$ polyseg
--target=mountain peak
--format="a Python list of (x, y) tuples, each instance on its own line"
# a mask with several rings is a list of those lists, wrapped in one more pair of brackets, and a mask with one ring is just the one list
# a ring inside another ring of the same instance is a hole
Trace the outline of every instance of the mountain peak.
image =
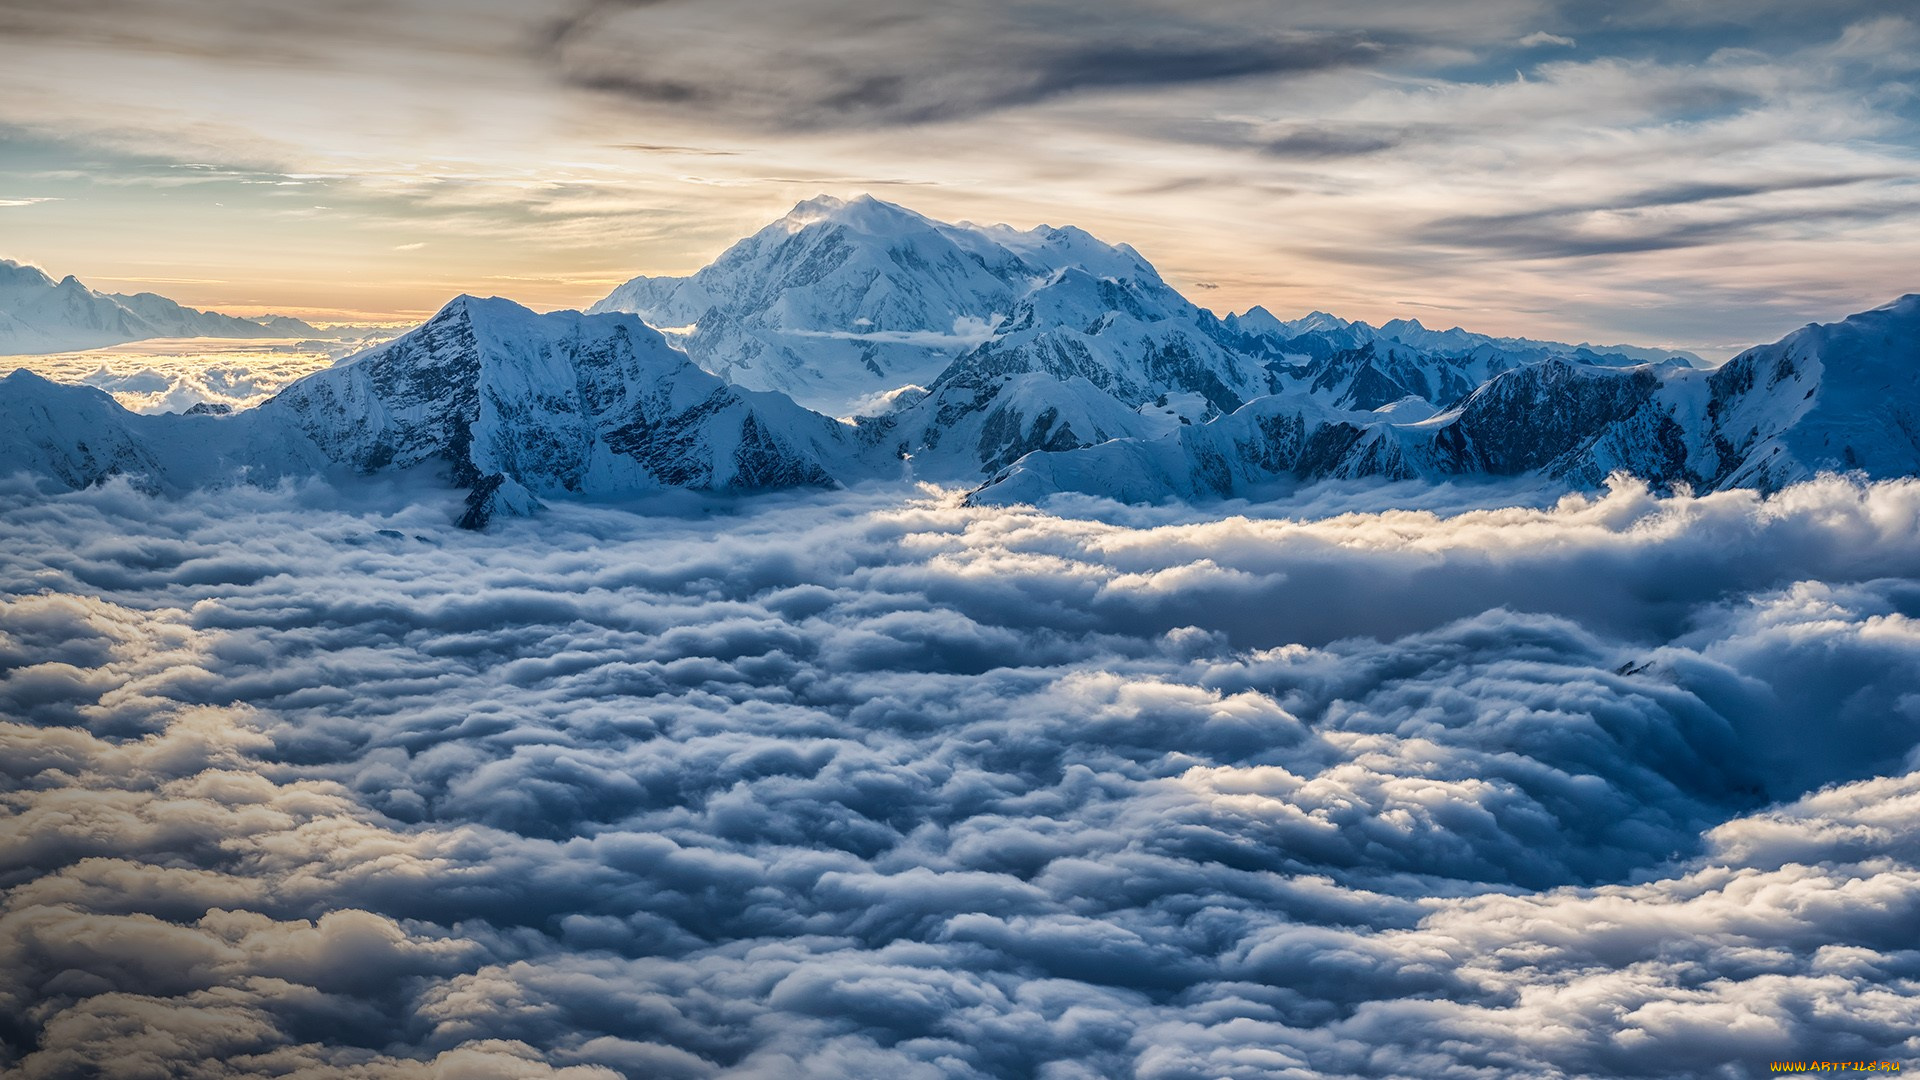
[(428, 324), (459, 319), (474, 323), (487, 322), (516, 321), (536, 317), (536, 313), (518, 302), (498, 296), (482, 297), (464, 292), (450, 300), (428, 320)]
[(1301, 333), (1318, 331), (1343, 330), (1355, 325), (1349, 321), (1322, 310), (1316, 309), (1307, 315), (1292, 321), (1289, 325), (1297, 332)]
[(823, 194), (799, 203), (781, 220), (790, 232), (816, 225), (829, 224), (842, 226), (861, 232), (877, 234), (895, 234), (916, 229), (937, 227), (937, 223), (905, 207), (863, 193), (848, 199)]
[(25, 284), (45, 287), (54, 285), (53, 279), (39, 268), (30, 264), (8, 259), (0, 259), (0, 284)]

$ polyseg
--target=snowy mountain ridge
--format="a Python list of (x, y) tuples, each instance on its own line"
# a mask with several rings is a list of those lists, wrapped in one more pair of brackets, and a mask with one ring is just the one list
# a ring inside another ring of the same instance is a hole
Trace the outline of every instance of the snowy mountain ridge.
[[(618, 498), (668, 488), (738, 492), (916, 478), (969, 488), (977, 502), (1035, 501), (1065, 490), (1136, 501), (1257, 495), (1273, 486), (1336, 478), (1430, 479), (1531, 475), (1588, 488), (1623, 470), (1664, 488), (1775, 487), (1826, 469), (1887, 476), (1920, 474), (1920, 298), (1910, 297), (1835, 324), (1812, 325), (1713, 369), (1661, 350), (1593, 349), (1394, 322), (1378, 328), (1319, 312), (1285, 322), (1260, 309), (1221, 319), (1189, 302), (1130, 248), (1107, 245), (1075, 229), (949, 226), (876, 200), (810, 200), (687, 279), (635, 279), (597, 308), (644, 306), (665, 324), (693, 315), (690, 331), (666, 335), (628, 311), (535, 313), (508, 300), (459, 296), (416, 330), (293, 383), (262, 405), (227, 415), (133, 416), (102, 394), (17, 373), (0, 383), (0, 467), (80, 487), (122, 474), (157, 492), (305, 475), (425, 470), (466, 496), (462, 522), (474, 526), (560, 498)], [(841, 421), (755, 382), (800, 382), (813, 399), (860, 391), (875, 406)]]
[(70, 275), (57, 281), (37, 267), (0, 258), (0, 355), (19, 355), (83, 350), (147, 339), (203, 337), (232, 338), (311, 336), (321, 333), (303, 321), (282, 316), (248, 319), (188, 308), (155, 293), (107, 294), (89, 288)]
[(1259, 305), (1246, 312), (1224, 316), (1223, 323), (1236, 334), (1282, 342), (1322, 335), (1353, 345), (1372, 340), (1395, 342), (1427, 351), (1470, 352), (1487, 346), (1518, 354), (1590, 355), (1594, 362), (1612, 361), (1612, 366), (1634, 363), (1680, 360), (1692, 366), (1708, 366), (1701, 357), (1685, 350), (1651, 348), (1624, 344), (1602, 345), (1584, 342), (1578, 344), (1518, 337), (1500, 337), (1472, 332), (1459, 327), (1438, 331), (1427, 328), (1417, 319), (1393, 319), (1376, 328), (1363, 321), (1350, 321), (1319, 310), (1294, 320), (1281, 320)]
[(1857, 472), (1873, 478), (1920, 475), (1920, 294), (1829, 324), (1811, 324), (1771, 345), (1755, 347), (1710, 371), (1666, 362), (1623, 368), (1554, 358), (1496, 373), (1449, 411), (1404, 423), (1389, 409), (1370, 414), (1334, 411), (1308, 395), (1282, 393), (1263, 398), (1208, 425), (1066, 451), (1031, 454), (983, 485), (972, 497), (982, 502), (1031, 502), (1063, 490), (1146, 501), (1250, 494), (1277, 482), (1366, 477), (1437, 480), (1466, 476), (1541, 476), (1577, 487), (1594, 488), (1619, 471), (1664, 488), (1772, 490), (1823, 472)]

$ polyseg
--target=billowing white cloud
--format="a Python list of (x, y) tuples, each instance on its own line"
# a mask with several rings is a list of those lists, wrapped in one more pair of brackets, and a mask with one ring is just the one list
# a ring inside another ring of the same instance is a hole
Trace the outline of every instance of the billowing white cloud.
[(951, 493), (878, 490), (728, 502), (678, 498), (622, 508), (568, 506), (479, 535), (450, 528), (442, 494), (400, 483), (220, 492), (217, 502), (150, 500), (119, 485), (46, 497), (12, 481), (0, 541), (0, 1053), (18, 1075), (942, 1076), (1720, 1076), (1778, 1058), (1912, 1059), (1920, 760), (1920, 483), (1827, 479), (1778, 493), (1660, 499), (1635, 486), (1562, 499), (1501, 487), (1319, 489), (1294, 502), (1210, 511), (1062, 502), (1077, 513), (963, 508)]
[(57, 354), (8, 356), (3, 363), (8, 369), (27, 368), (52, 380), (90, 385), (112, 394), (123, 407), (142, 413), (177, 412), (201, 405), (242, 409), (261, 403), (286, 385), (392, 334), (386, 330), (369, 330), (353, 341), (217, 341), (202, 339), (134, 343), (110, 348)]

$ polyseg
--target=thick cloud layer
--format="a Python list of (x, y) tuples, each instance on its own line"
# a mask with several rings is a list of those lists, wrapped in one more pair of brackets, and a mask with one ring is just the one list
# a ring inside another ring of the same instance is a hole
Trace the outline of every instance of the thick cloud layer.
[(1920, 872), (1920, 484), (1823, 481), (1762, 501), (1747, 492), (1662, 500), (1632, 487), (1525, 508), (1481, 509), (1539, 496), (1493, 488), (1334, 491), (1236, 516), (1075, 504), (1076, 514), (962, 507), (947, 493), (890, 491), (617, 509), (571, 506), (479, 536), (450, 528), (447, 508), (404, 488), (232, 490), (213, 503), (153, 501), (116, 487), (51, 497), (8, 486), (0, 537), (0, 800), (0, 1061), (19, 1075), (839, 1077), (1734, 1076), (1779, 1058), (1913, 1059), (1920, 958), (1911, 937)]
[(373, 343), (371, 336), (348, 342), (187, 339), (137, 342), (112, 348), (43, 355), (20, 355), (0, 358), (0, 368), (10, 372), (21, 367), (56, 381), (89, 384), (112, 394), (123, 407), (141, 413), (179, 412), (202, 404), (240, 409), (259, 404), (287, 385)]

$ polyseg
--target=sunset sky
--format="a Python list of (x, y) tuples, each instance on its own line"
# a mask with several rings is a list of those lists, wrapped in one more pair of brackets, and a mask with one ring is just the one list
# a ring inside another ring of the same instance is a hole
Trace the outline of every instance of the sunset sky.
[[(1726, 1080), (1838, 1063), (1920, 1066), (1920, 0), (0, 0), (0, 1079), (168, 1080)], [(1689, 351), (1712, 362), (1310, 322), (1288, 332), (1200, 315), (1122, 251), (1061, 231), (938, 229), (862, 194), (952, 223), (1073, 226), (1132, 247), (1193, 303)], [(93, 298), (17, 264), (236, 315), (295, 314), (318, 328)]]
[(605, 0), (575, 3), (415, 0), (320, 4), (290, 0), (0, 0), (0, 253), (111, 290), (153, 289), (197, 306), (329, 318), (414, 318), (461, 291), (506, 295), (540, 307), (585, 306), (634, 273), (687, 273), (805, 197), (868, 192), (950, 221), (1074, 224), (1136, 247), (1196, 301), (1223, 312), (1262, 303), (1284, 317), (1317, 308), (1376, 321), (1399, 316), (1499, 333), (1674, 345), (1716, 354), (1920, 289), (1920, 29), (1907, 2), (1703, 0), (1256, 3), (1249, 0), (920, 4), (896, 0)]

